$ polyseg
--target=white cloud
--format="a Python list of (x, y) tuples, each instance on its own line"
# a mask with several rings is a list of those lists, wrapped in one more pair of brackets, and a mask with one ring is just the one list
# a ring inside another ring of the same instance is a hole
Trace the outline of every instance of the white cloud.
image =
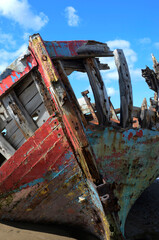
[(0, 29), (0, 44), (1, 44), (6, 48), (10, 48), (15, 46), (16, 45), (16, 41), (14, 40), (12, 35), (7, 33), (3, 33)]
[(1, 54), (0, 63), (0, 72), (1, 72), (13, 61), (23, 53), (25, 52), (28, 46), (25, 44), (24, 44), (17, 50), (12, 52), (8, 51), (7, 51), (4, 49), (0, 49)]
[(107, 87), (107, 92), (108, 96), (112, 96), (116, 94), (118, 92), (112, 87)]
[(26, 31), (23, 35), (23, 39), (26, 41), (30, 40), (29, 39), (29, 37), (31, 34), (27, 32)]
[(159, 42), (157, 42), (155, 43), (154, 44), (157, 49), (159, 49)]
[(117, 48), (121, 48), (121, 49), (125, 48), (127, 48), (125, 49), (130, 48), (130, 42), (129, 42), (125, 40), (115, 40), (111, 41), (107, 41), (107, 43), (109, 47), (110, 48), (114, 49)]
[(35, 31), (37, 31), (41, 29), (48, 21), (48, 17), (42, 12), (41, 11), (38, 15), (34, 14), (27, 0), (0, 0), (0, 15), (1, 15), (18, 23), (23, 27), (26, 29), (31, 29)]
[(67, 19), (68, 23), (69, 26), (74, 27), (78, 26), (80, 22), (80, 19), (78, 15), (77, 16), (77, 12), (74, 7), (70, 6), (68, 7), (66, 7), (65, 10), (65, 15)]
[(139, 43), (143, 44), (147, 44), (151, 43), (151, 39), (147, 37), (139, 39)]

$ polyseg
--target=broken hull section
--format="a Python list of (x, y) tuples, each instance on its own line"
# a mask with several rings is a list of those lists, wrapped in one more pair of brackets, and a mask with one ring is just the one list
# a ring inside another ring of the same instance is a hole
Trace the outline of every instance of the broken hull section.
[[(127, 130), (117, 129), (110, 127), (103, 130), (100, 126), (98, 129), (91, 126), (87, 132), (88, 137), (91, 145), (95, 153), (97, 158), (96, 162), (100, 173), (102, 177), (107, 184), (107, 193), (110, 194), (110, 202), (114, 202), (111, 198), (111, 193), (115, 198), (114, 211), (111, 205), (110, 210), (116, 217), (120, 228), (123, 235), (125, 230), (125, 223), (128, 213), (130, 209), (134, 203), (145, 189), (155, 180), (158, 175), (159, 167), (159, 136), (157, 131), (153, 131), (145, 129), (131, 129)], [(109, 210), (109, 202), (107, 206)]]
[(51, 116), (41, 128), (37, 130), (33, 136), (20, 148), (16, 152), (1, 168), (1, 172), (0, 176), (1, 180), (0, 191), (0, 218), (10, 220), (23, 221), (57, 223), (71, 224), (74, 225), (79, 226), (91, 232), (102, 239), (109, 239), (109, 225), (105, 216), (102, 205), (94, 185), (84, 177), (84, 175), (74, 155), (62, 130), (61, 126), (58, 122), (57, 118)]

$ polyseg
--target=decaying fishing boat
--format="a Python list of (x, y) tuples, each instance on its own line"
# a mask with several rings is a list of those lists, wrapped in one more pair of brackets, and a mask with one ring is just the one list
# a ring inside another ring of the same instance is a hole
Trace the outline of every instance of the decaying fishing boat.
[[(1, 130), (0, 139), (0, 220), (6, 219), (22, 221), (62, 223), (79, 226), (91, 232), (101, 239), (124, 239), (124, 227), (128, 212), (136, 200), (147, 186), (159, 175), (159, 134), (157, 130), (158, 110), (149, 111), (149, 124), (147, 124), (147, 117), (145, 107), (133, 107), (132, 88), (128, 67), (122, 50), (116, 50), (112, 52), (106, 44), (93, 41), (43, 41), (38, 33), (30, 37), (28, 52), (16, 60), (1, 74), (0, 91), (1, 98), (0, 105), (0, 126)], [(101, 69), (109, 69), (108, 64), (101, 64), (98, 57), (114, 57), (119, 75), (121, 109), (115, 110), (108, 96), (100, 73)], [(68, 79), (67, 75), (74, 71), (87, 72), (94, 96), (95, 106), (91, 103), (87, 95), (88, 91), (81, 92), (86, 102), (89, 110), (86, 115), (82, 111)]]

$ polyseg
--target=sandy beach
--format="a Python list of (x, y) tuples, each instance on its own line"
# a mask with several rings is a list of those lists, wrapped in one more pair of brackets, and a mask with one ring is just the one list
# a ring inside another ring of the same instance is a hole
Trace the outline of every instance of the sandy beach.
[(88, 233), (86, 233), (83, 231), (62, 226), (56, 225), (33, 224), (24, 223), (6, 222), (1, 222), (0, 225), (0, 239), (7, 240), (33, 240), (31, 239), (38, 240), (43, 240), (41, 239), (50, 240), (97, 240), (97, 238)]

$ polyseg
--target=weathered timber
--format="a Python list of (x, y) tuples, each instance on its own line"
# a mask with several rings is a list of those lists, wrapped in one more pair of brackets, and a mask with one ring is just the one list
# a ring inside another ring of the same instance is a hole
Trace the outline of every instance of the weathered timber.
[(18, 97), (21, 102), (22, 102), (25, 107), (27, 103), (31, 101), (38, 92), (38, 91), (33, 81), (19, 96), (20, 97)]
[(78, 59), (92, 57), (108, 57), (113, 56), (113, 52), (108, 48), (107, 44), (102, 43), (94, 41), (85, 41), (81, 40), (83, 41), (59, 41), (54, 41), (50, 42), (44, 41), (44, 44), (51, 59)]
[(96, 115), (95, 111), (90, 101), (90, 99), (89, 99), (87, 94), (90, 92), (87, 90), (82, 92), (81, 93), (85, 100), (88, 107), (89, 108), (93, 118), (95, 121), (96, 122), (98, 123), (98, 119)]
[(82, 55), (84, 57), (95, 57), (99, 56), (103, 57), (101, 56), (109, 57), (113, 56), (113, 52), (111, 51), (110, 50), (108, 46), (107, 45), (107, 44), (96, 43), (93, 41), (89, 41), (88, 43), (83, 45), (77, 49), (77, 53), (81, 56)]
[(66, 135), (70, 142), (76, 157), (81, 165), (85, 174), (88, 179), (93, 180), (93, 182), (97, 182), (101, 181), (101, 179), (97, 168), (92, 150), (89, 145), (84, 129), (82, 121), (79, 114), (77, 113), (76, 109), (74, 109), (69, 92), (66, 90), (65, 86), (56, 69), (52, 62), (44, 43), (38, 33), (30, 38), (29, 47), (32, 53), (36, 58), (36, 59), (39, 64), (39, 71), (44, 79), (46, 85), (53, 97), (56, 104), (57, 110), (60, 114), (59, 121), (61, 121), (61, 117), (65, 125), (64, 130), (66, 133)]
[(157, 92), (158, 87), (159, 83), (158, 79), (157, 78), (156, 73), (148, 67), (145, 68), (147, 69), (142, 69), (142, 75), (145, 79), (150, 89), (151, 89), (156, 92)]
[(25, 106), (25, 108), (31, 117), (32, 114), (37, 108), (39, 106), (42, 104), (42, 100), (39, 94), (38, 93), (31, 99), (32, 100), (28, 102)]
[(128, 67), (123, 51), (119, 49), (116, 49), (114, 52), (115, 62), (118, 71), (119, 77), (120, 96), (120, 123), (123, 128), (128, 127), (132, 125), (132, 116), (133, 102), (132, 89), (131, 80)]
[(4, 121), (9, 118), (9, 117), (6, 110), (3, 105), (1, 101), (0, 103), (0, 117), (2, 120), (3, 121)]
[(6, 96), (4, 96), (3, 101), (2, 99), (4, 105), (6, 108), (11, 117), (16, 121), (17, 125), (22, 132), (24, 136), (26, 139), (33, 135), (34, 132), (37, 128), (36, 124), (34, 122), (27, 112), (25, 108), (23, 106), (13, 90)]
[[(62, 62), (63, 67), (65, 70), (67, 75), (69, 75), (74, 71), (86, 72), (86, 70), (84, 66), (83, 61), (82, 59), (72, 60), (66, 59), (68, 60), (61, 60), (61, 64)], [(99, 59), (97, 59), (97, 63), (98, 63), (99, 70), (106, 70), (110, 69), (108, 65), (109, 64), (104, 64), (100, 63)]]
[(148, 109), (147, 105), (147, 101), (146, 98), (144, 98), (141, 106), (141, 110), (139, 120), (139, 122), (142, 128), (149, 128), (151, 129), (153, 125), (154, 127), (156, 124), (156, 112)]
[(14, 88), (14, 92), (15, 91), (17, 96), (19, 97), (19, 95), (21, 95), (25, 89), (26, 89), (32, 84), (33, 80), (31, 76), (31, 73), (29, 73), (26, 77), (19, 82), (18, 83)]
[(50, 116), (43, 103), (39, 106), (38, 107), (32, 114), (32, 117), (33, 119), (36, 123), (38, 127), (41, 127), (44, 122), (46, 122), (46, 121)]
[(71, 85), (69, 81), (63, 66), (61, 61), (59, 60), (58, 59), (55, 63), (56, 69), (57, 69), (59, 74), (66, 89), (69, 94), (69, 97), (72, 103), (72, 105), (76, 111), (77, 114), (80, 115), (80, 119), (81, 118), (84, 125), (86, 126), (87, 123), (85, 118), (82, 112), (79, 104), (76, 97)]
[(151, 89), (156, 92), (156, 104), (155, 102), (156, 107), (155, 107), (157, 112), (158, 112), (159, 115), (159, 64), (153, 54), (152, 53), (152, 57), (154, 70), (152, 70), (148, 67), (145, 68), (147, 69), (142, 69), (142, 75), (145, 79), (147, 83), (150, 88)]
[(48, 92), (46, 87), (42, 80), (42, 79), (40, 75), (37, 71), (33, 71), (35, 72), (31, 74), (32, 78), (33, 79), (39, 94), (41, 98), (46, 109), (50, 115), (54, 114), (55, 110), (55, 106), (53, 101), (51, 97), (49, 92)]
[(119, 121), (119, 119), (113, 105), (110, 99), (110, 96), (109, 98), (109, 102), (110, 106), (111, 114), (112, 119), (114, 119), (118, 121)]
[(15, 152), (15, 150), (11, 145), (2, 135), (1, 133), (0, 136), (0, 153), (7, 159), (9, 159)]
[(156, 59), (152, 53), (152, 58), (154, 66), (153, 64), (153, 68), (154, 68), (156, 75), (157, 73), (157, 77), (159, 80), (159, 64), (157, 60)]
[(84, 61), (84, 64), (87, 72), (92, 90), (94, 94), (95, 102), (97, 113), (97, 117), (100, 124), (105, 125), (109, 124), (110, 116), (110, 109), (108, 97), (103, 81), (95, 59), (89, 59), (89, 58)]
[(156, 90), (157, 94), (157, 111), (159, 116), (159, 64), (157, 60), (156, 59), (152, 53), (152, 58), (154, 65), (153, 66), (156, 74), (157, 80), (157, 92)]

